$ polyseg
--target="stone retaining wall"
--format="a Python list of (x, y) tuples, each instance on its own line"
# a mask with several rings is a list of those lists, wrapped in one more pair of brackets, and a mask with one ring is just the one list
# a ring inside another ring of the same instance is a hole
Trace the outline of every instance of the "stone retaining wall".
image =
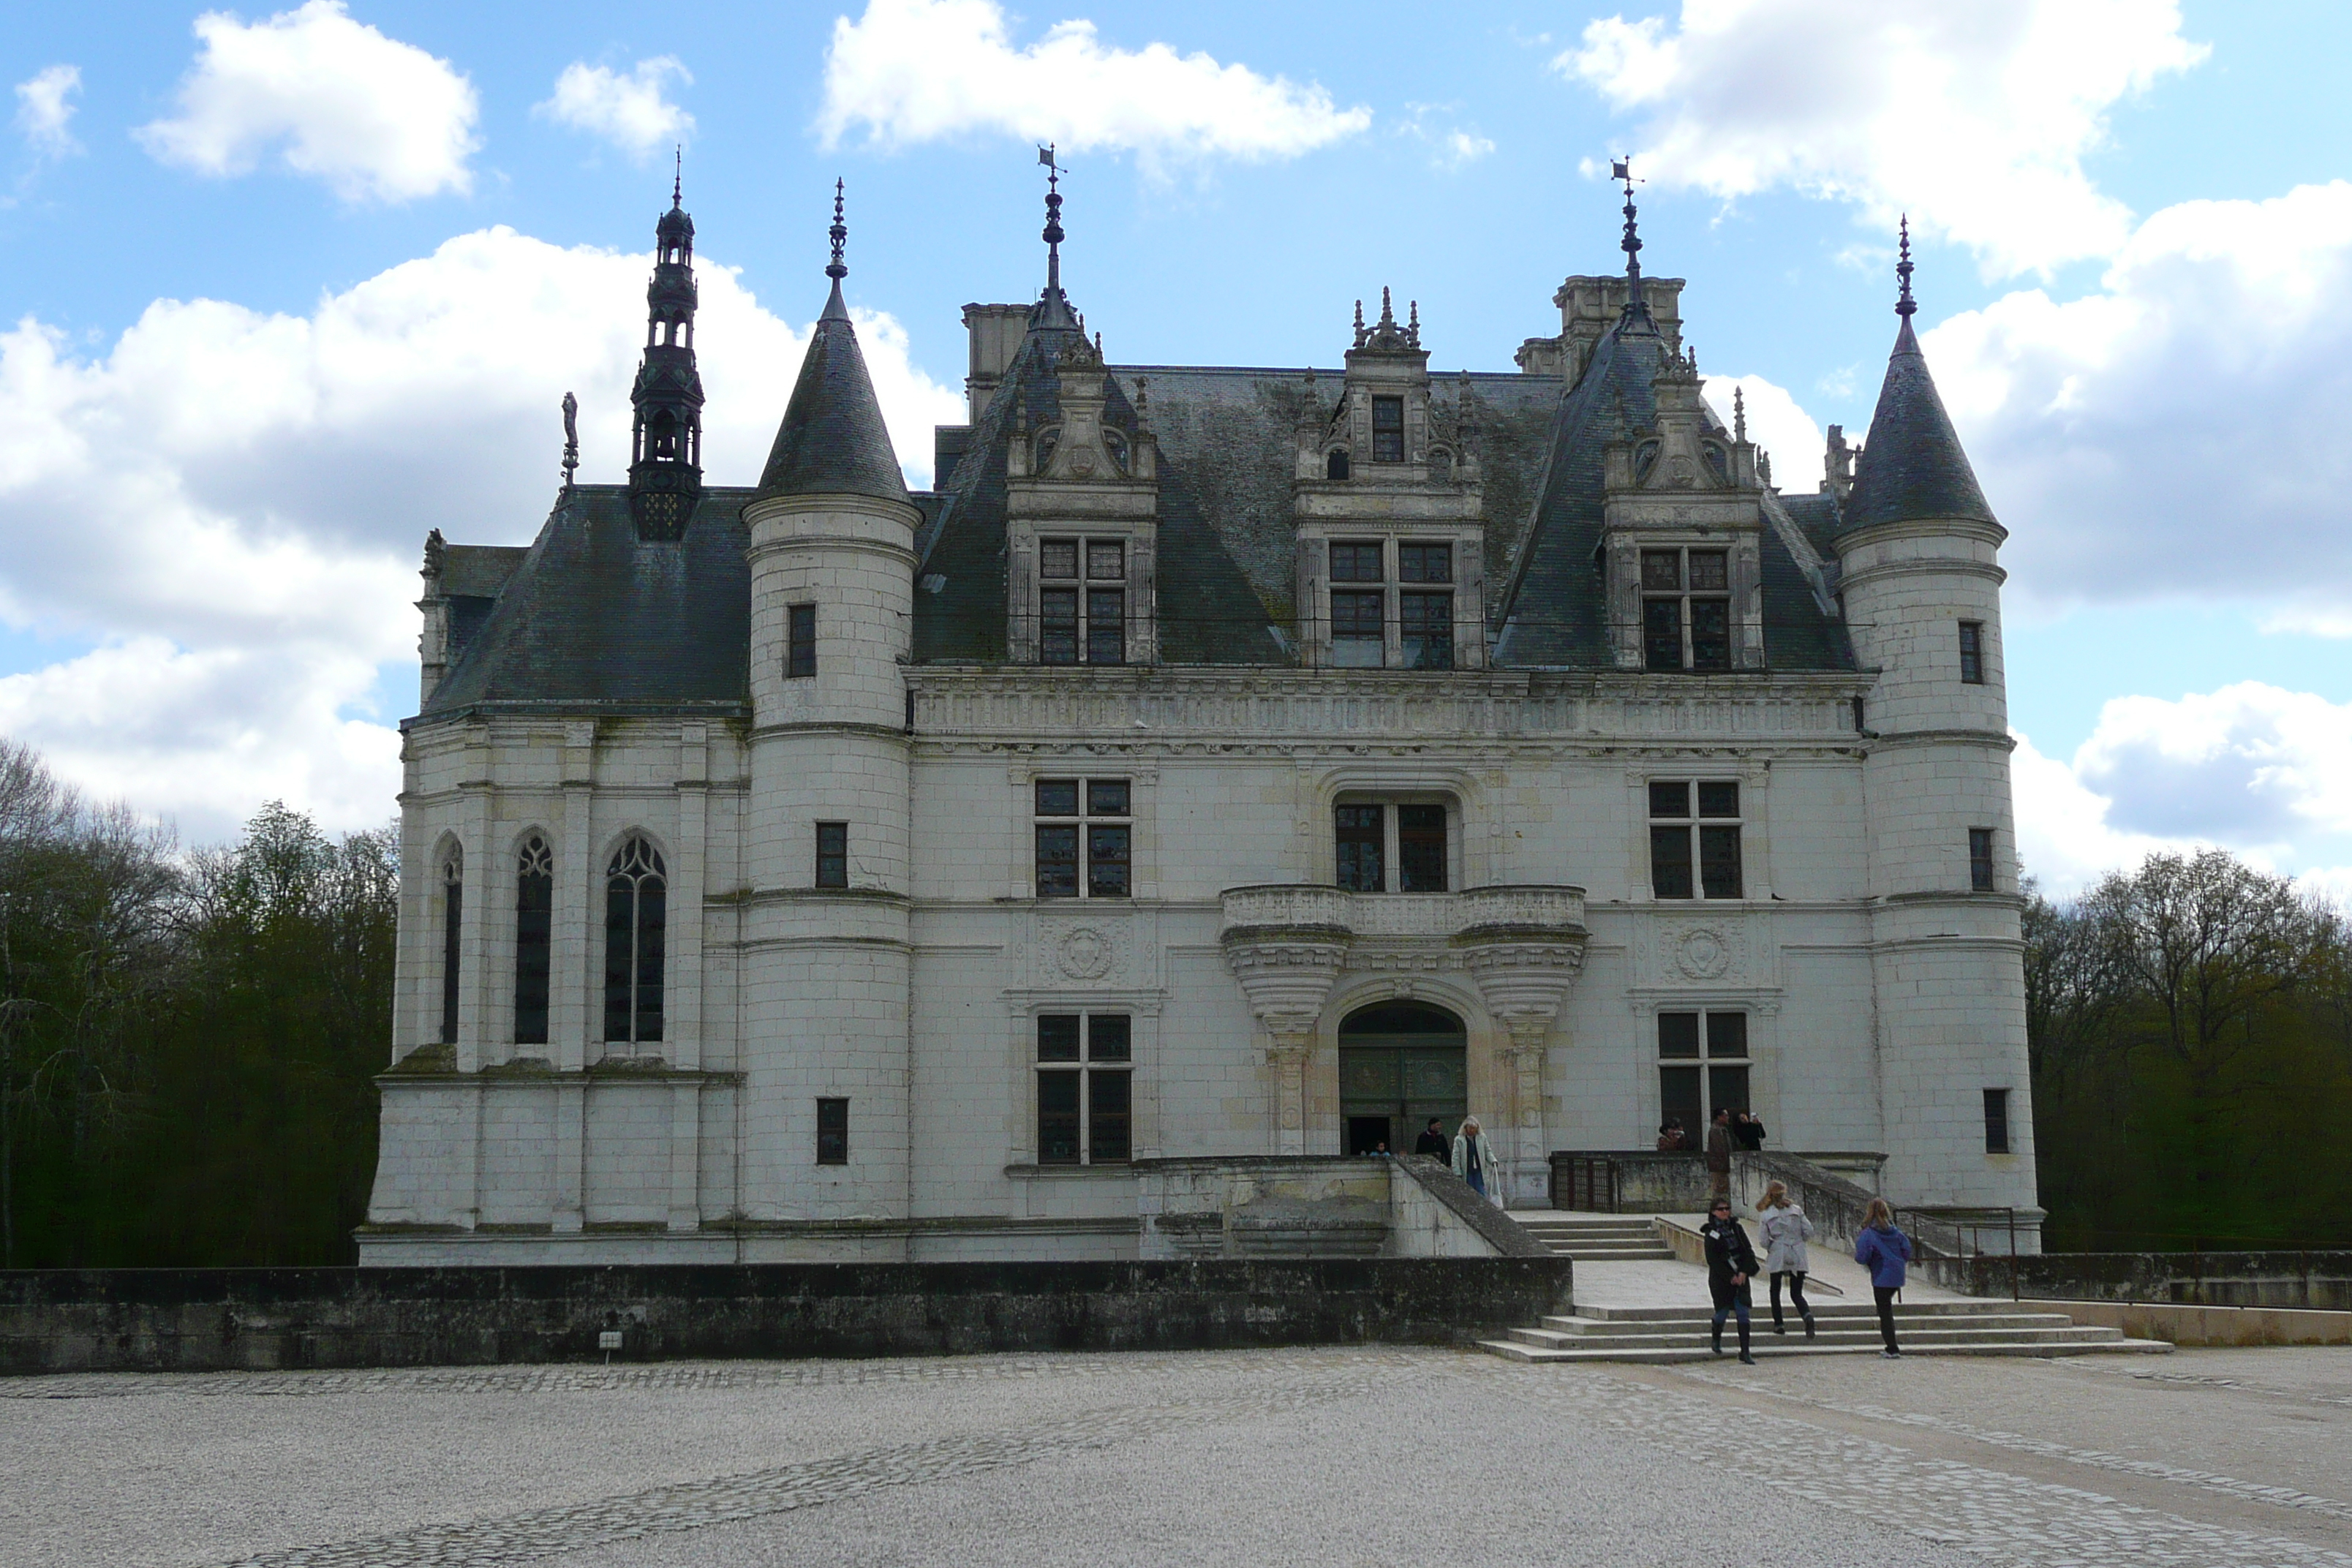
[(2226, 1307), (2352, 1310), (2352, 1250), (2210, 1253), (2060, 1253), (2028, 1256), (2013, 1260), (2004, 1256), (1923, 1259), (1915, 1269), (1944, 1286), (1981, 1296), (2020, 1296), (2032, 1299), (2173, 1303)]
[(1214, 1259), (1196, 1261), (305, 1269), (18, 1271), (0, 1273), (0, 1373), (114, 1370), (170, 1371), (499, 1363), (602, 1359), (601, 1333), (622, 1335), (617, 1359), (845, 1357), (1056, 1350), (1169, 1350), (1358, 1342), (1452, 1343), (1497, 1332), (1569, 1308), (1572, 1266), (1567, 1258)]

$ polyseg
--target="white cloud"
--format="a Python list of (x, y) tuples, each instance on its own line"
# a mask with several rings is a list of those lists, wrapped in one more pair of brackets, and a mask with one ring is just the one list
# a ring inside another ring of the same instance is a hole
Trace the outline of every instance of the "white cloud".
[(18, 105), (14, 122), (33, 153), (38, 157), (58, 158), (80, 150), (68, 127), (77, 108), (67, 100), (80, 89), (81, 79), (79, 67), (62, 64), (47, 67), (14, 88)]
[(667, 100), (667, 89), (672, 81), (689, 86), (694, 79), (676, 57), (665, 56), (641, 60), (629, 74), (576, 61), (566, 68), (557, 80), (551, 99), (533, 107), (533, 114), (603, 138), (639, 160), (689, 138), (696, 126), (692, 115)]
[(1061, 21), (1026, 48), (1013, 46), (1005, 12), (996, 0), (870, 0), (860, 19), (837, 18), (825, 61), (824, 100), (816, 122), (828, 147), (860, 127), (876, 144), (897, 147), (973, 132), (1022, 136), (1073, 152), (1098, 149), (1136, 153), (1150, 167), (1165, 160), (1223, 156), (1247, 160), (1294, 157), (1367, 130), (1372, 118), (1366, 108), (1338, 109), (1328, 91), (1154, 42), (1137, 51), (1105, 46), (1089, 20)]
[[(179, 817), (198, 837), (224, 832), (261, 799), (280, 795), (341, 826), (371, 826), (391, 812), (397, 736), (367, 710), (379, 672), (414, 659), (418, 556), (428, 527), (465, 542), (526, 542), (537, 531), (557, 488), (562, 393), (579, 394), (584, 479), (617, 480), (626, 469), (630, 384), (643, 338), (645, 255), (559, 247), (497, 227), (463, 236), (320, 302), (309, 316), (268, 315), (217, 300), (155, 301), (101, 358), (76, 358), (61, 332), (28, 319), (0, 336), (1, 620), (100, 646), (86, 656), (0, 681), (0, 730), (41, 746), (78, 784)], [(808, 338), (747, 292), (732, 270), (701, 260), (698, 350), (707, 389), (705, 468), (713, 484), (756, 483)], [(909, 363), (906, 334), (889, 316), (859, 313), (858, 329), (895, 442), (915, 483), (928, 479), (931, 426), (961, 420), (961, 398)], [(821, 279), (794, 305), (815, 309)], [(407, 712), (413, 686), (392, 693)]]
[[(2294, 867), (2352, 831), (2352, 706), (2252, 681), (2171, 700), (2134, 695), (2108, 700), (2093, 732), (2068, 762), (2046, 757), (2021, 735), (2011, 768), (2021, 858), (2053, 893), (2072, 892), (2110, 869), (2128, 868), (2152, 851), (2218, 844), (2265, 867)], [(2324, 887), (2336, 873), (2313, 866), (2306, 872)]]
[(1708, 403), (1727, 425), (1734, 416), (1733, 389), (1743, 395), (1748, 437), (1770, 457), (1775, 482), (1784, 493), (1812, 493), (1821, 477), (1826, 438), (1823, 431), (1786, 389), (1762, 377), (1751, 374), (1734, 377), (1706, 375)]
[(324, 180), (343, 200), (398, 202), (472, 187), (467, 160), (477, 148), (478, 97), (468, 80), (447, 62), (350, 18), (341, 0), (311, 0), (299, 8), (247, 25), (228, 13), (206, 12), (193, 25), (203, 48), (179, 89), (180, 114), (143, 127), (135, 134), (159, 160), (217, 176), (246, 174), (277, 146), (288, 169)]
[(2344, 496), (2352, 493), (2352, 447), (2341, 438), (2341, 410), (2352, 403), (2352, 185), (2338, 181), (2265, 201), (2190, 202), (2154, 214), (2131, 237), (2093, 294), (2063, 304), (2028, 289), (1942, 322), (1924, 341), (1936, 377), (1995, 510), (2012, 533), (2004, 553), (2015, 591), (2038, 603), (2147, 600), (2171, 595), (2238, 597), (2303, 630), (2343, 626), (2352, 586), (2352, 532), (2343, 526)]
[(1612, 16), (1587, 24), (1579, 44), (1553, 61), (1560, 73), (1595, 87), (1614, 109), (1644, 113), (1639, 167), (1663, 184), (1693, 186), (1730, 200), (1780, 186), (1859, 203), (1868, 221), (1885, 230), (1906, 208), (1917, 225), (1974, 248), (1990, 276), (2009, 275), (2116, 251), (2131, 231), (2128, 211), (2095, 189), (2082, 161), (2106, 140), (2106, 113), (2119, 100), (2203, 59), (2207, 47), (2183, 40), (2175, 0), (1979, 0), (1967, 5), (1889, 5), (1882, 0), (1684, 0), (1678, 22)]

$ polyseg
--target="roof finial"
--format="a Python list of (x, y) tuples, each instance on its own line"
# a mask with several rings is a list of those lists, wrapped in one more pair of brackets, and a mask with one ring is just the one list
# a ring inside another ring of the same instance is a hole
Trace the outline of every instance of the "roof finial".
[(562, 400), (562, 408), (565, 439), (562, 466), (564, 488), (569, 489), (573, 485), (575, 472), (579, 465), (579, 445), (576, 426), (577, 403), (572, 392), (567, 391)]
[(1743, 443), (1748, 439), (1744, 405), (1744, 393), (1742, 388), (1735, 384), (1734, 394), (1735, 412), (1734, 433), (1735, 442)]
[(1355, 346), (1360, 348), (1366, 340), (1367, 331), (1364, 321), (1362, 301), (1360, 298), (1355, 302), (1353, 325)]
[(1415, 346), (1419, 344), (1419, 328), (1417, 300), (1410, 301), (1410, 319), (1406, 332), (1408, 342)]
[(1039, 150), (1039, 162), (1049, 169), (1049, 192), (1046, 199), (1047, 221), (1042, 236), (1049, 247), (1048, 293), (1060, 295), (1058, 247), (1065, 237), (1059, 216), (1063, 200), (1058, 194), (1058, 166), (1055, 145), (1050, 142), (1046, 147)]
[(674, 166), (673, 207), (677, 208), (682, 205), (682, 142), (674, 147)]
[(1637, 213), (1633, 187), (1639, 181), (1630, 174), (1631, 153), (1612, 163), (1612, 178), (1622, 182), (1625, 202), (1622, 210), (1625, 221), (1621, 247), (1627, 256), (1628, 300), (1630, 309), (1645, 308), (1642, 288), (1642, 277), (1638, 256), (1643, 246), (1637, 233)]
[(836, 280), (845, 276), (847, 271), (844, 259), (846, 231), (844, 216), (845, 182), (837, 177), (833, 222), (828, 232), (831, 244), (831, 258), (825, 271), (827, 276)]
[(1906, 320), (1916, 312), (1916, 306), (1911, 292), (1910, 280), (1914, 268), (1909, 253), (1906, 213), (1901, 216), (1900, 228), (1899, 257), (1896, 270), (1901, 287), (1895, 310), (1898, 316)]

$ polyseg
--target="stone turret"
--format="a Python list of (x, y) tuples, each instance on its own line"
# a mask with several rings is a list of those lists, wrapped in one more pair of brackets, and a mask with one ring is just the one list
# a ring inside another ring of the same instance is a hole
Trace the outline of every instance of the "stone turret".
[[(837, 189), (829, 293), (745, 522), (751, 578), (750, 679), (753, 718), (741, 985), (747, 1030), (742, 1206), (752, 1220), (906, 1214), (910, 775), (903, 666), (910, 652), (916, 509), (908, 496), (842, 293), (844, 228)], [(814, 1163), (820, 1100), (848, 1100), (847, 1163)]]
[[(1942, 404), (1913, 328), (1907, 234), (1900, 264), (1899, 331), (1835, 540), (1847, 620), (1861, 665), (1876, 673), (1864, 726), (1872, 732), (1864, 767), (1872, 935), (1889, 1190), (1948, 1194), (1946, 1201), (2031, 1209), (2034, 1202), (2018, 891), (2000, 632), (2000, 545), (2007, 534), (1994, 518)], [(2008, 1152), (1988, 1151), (1989, 1092), (2002, 1097)]]

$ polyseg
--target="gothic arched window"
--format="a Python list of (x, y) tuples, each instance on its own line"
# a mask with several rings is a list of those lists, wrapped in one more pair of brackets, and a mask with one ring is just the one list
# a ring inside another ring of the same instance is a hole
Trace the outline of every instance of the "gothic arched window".
[(674, 458), (677, 454), (677, 420), (667, 409), (656, 413), (650, 424), (649, 455), (660, 458)]
[(624, 842), (608, 867), (604, 984), (604, 1039), (613, 1043), (658, 1043), (662, 1038), (663, 939), (666, 907), (666, 880), (662, 860), (649, 842), (634, 835)]
[(514, 983), (514, 1039), (517, 1044), (544, 1045), (548, 1042), (551, 932), (552, 861), (549, 847), (541, 835), (533, 834), (522, 844), (519, 857), (516, 914), (516, 963)]
[(458, 1038), (463, 887), (462, 850), (452, 845), (442, 865), (443, 935), (440, 1043), (454, 1045)]

